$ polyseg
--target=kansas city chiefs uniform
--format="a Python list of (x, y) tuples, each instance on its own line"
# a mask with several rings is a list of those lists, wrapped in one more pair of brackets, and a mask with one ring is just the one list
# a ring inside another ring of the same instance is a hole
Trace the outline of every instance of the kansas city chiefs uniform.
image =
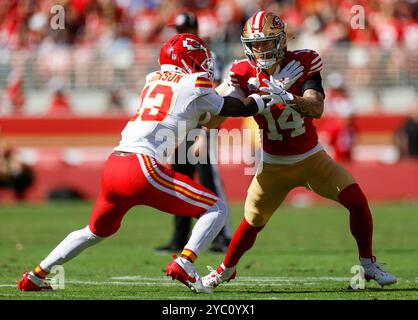
[[(274, 163), (285, 163), (289, 160), (291, 162), (300, 160), (323, 148), (318, 142), (318, 138), (315, 127), (312, 122), (312, 118), (304, 118), (296, 111), (290, 107), (276, 104), (262, 113), (254, 116), (255, 121), (257, 122), (262, 133), (262, 142), (264, 154), (264, 161)], [(259, 89), (267, 86), (263, 81), (264, 78), (270, 80), (270, 75), (264, 70), (257, 69), (251, 65), (249, 61), (246, 59), (235, 62), (230, 69), (230, 73), (228, 81), (229, 89), (227, 95), (242, 99), (253, 93), (264, 94)], [(303, 96), (303, 85), (307, 79), (319, 73), (322, 69), (322, 62), (321, 58), (317, 52), (310, 50), (297, 50), (295, 51), (287, 51), (286, 56), (285, 65), (293, 60), (299, 60), (304, 67), (303, 74), (287, 91), (295, 95)], [(273, 76), (277, 75), (279, 71), (278, 69)]]
[(206, 73), (183, 74), (157, 71), (146, 76), (146, 84), (142, 92), (139, 110), (136, 116), (131, 119), (122, 132), (122, 139), (119, 145), (113, 150), (145, 154), (157, 159), (162, 163), (166, 162), (167, 158), (173, 153), (175, 149), (186, 137), (187, 133), (197, 125), (203, 113), (218, 114), (223, 106), (224, 99), (215, 92), (212, 82), (207, 77)]

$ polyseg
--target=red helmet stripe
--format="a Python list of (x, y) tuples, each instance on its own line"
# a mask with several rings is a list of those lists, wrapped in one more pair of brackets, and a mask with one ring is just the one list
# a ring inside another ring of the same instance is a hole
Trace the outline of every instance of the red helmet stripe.
[(263, 11), (260, 18), (259, 19), (259, 31), (262, 31), (264, 17), (266, 13), (267, 12)]
[(262, 23), (265, 13), (265, 11), (261, 11), (254, 15), (252, 22), (252, 26), (253, 30), (258, 30), (258, 32), (261, 32), (262, 30)]
[(251, 27), (253, 34), (255, 30), (254, 29), (255, 23), (255, 19), (257, 15), (258, 14), (254, 15), (253, 16), (251, 22)]

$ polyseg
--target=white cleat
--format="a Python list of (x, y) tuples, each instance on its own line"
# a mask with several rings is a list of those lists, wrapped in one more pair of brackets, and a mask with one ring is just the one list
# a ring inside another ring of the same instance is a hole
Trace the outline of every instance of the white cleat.
[(222, 265), (216, 270), (211, 267), (212, 266), (207, 266), (207, 267), (210, 272), (210, 273), (202, 278), (202, 282), (205, 287), (208, 288), (213, 289), (217, 288), (220, 284), (224, 282), (228, 282), (236, 277), (236, 269), (234, 268), (227, 268), (230, 270), (225, 270), (225, 268), (222, 263)]
[(382, 266), (376, 262), (374, 256), (372, 259), (368, 258), (360, 258), (360, 262), (362, 267), (364, 268), (365, 278), (367, 281), (374, 280), (380, 285), (383, 287), (383, 286), (393, 284), (397, 282), (397, 278), (395, 276), (384, 270)]
[(193, 264), (189, 261), (181, 257), (176, 258), (174, 255), (174, 258), (167, 266), (166, 271), (166, 275), (172, 277), (173, 280), (177, 280), (189, 287), (192, 292), (197, 293), (205, 293), (209, 294), (213, 293), (211, 289), (205, 287), (202, 282), (202, 280), (196, 271)]

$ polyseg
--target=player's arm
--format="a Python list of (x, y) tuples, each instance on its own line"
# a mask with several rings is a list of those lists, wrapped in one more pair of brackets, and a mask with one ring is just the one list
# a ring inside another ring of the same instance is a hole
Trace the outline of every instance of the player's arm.
[[(203, 114), (201, 118), (199, 123), (205, 127), (210, 129), (213, 128), (219, 128), (222, 123), (226, 120), (226, 117), (224, 117), (217, 115), (211, 115), (208, 120), (208, 116), (207, 114)], [(220, 96), (224, 96), (228, 95), (229, 87), (226, 81), (224, 82), (223, 82), (215, 88), (215, 90)]]
[(224, 97), (224, 103), (222, 108), (220, 111), (219, 115), (223, 117), (247, 117), (252, 116), (263, 111), (265, 107), (265, 102), (261, 96), (257, 94), (253, 94), (248, 97), (242, 100), (228, 96)]
[(324, 110), (324, 93), (320, 92), (313, 89), (309, 89), (304, 92), (302, 97), (294, 95), (294, 104), (290, 105), (293, 109), (300, 113), (304, 117), (317, 118), (321, 117)]
[(247, 117), (252, 116), (261, 112), (264, 110), (269, 99), (264, 100), (259, 94), (253, 94), (248, 97), (242, 100), (229, 96), (221, 98), (223, 99), (223, 105), (218, 112), (214, 113), (207, 112), (200, 117), (199, 122), (202, 125), (209, 128), (217, 127), (224, 121), (226, 117)]
[(302, 87), (303, 96), (297, 96), (283, 89), (283, 87), (273, 81), (263, 80), (269, 86), (264, 88), (259, 89), (270, 94), (267, 96), (272, 99), (266, 106), (270, 106), (277, 103), (286, 105), (292, 108), (301, 114), (302, 117), (321, 118), (324, 108), (324, 104), (325, 94), (321, 82), (322, 82), (319, 72), (306, 80)]
[(266, 104), (270, 98), (263, 99), (263, 97), (257, 94), (253, 94), (243, 99), (241, 99), (229, 96), (223, 97), (215, 92), (208, 92), (205, 94), (200, 96), (197, 104), (199, 107), (199, 111), (202, 112), (198, 122), (204, 126), (210, 128), (217, 127), (224, 121), (225, 117), (249, 117), (261, 112), (266, 108)]
[(325, 95), (324, 90), (322, 86), (322, 78), (319, 72), (308, 78), (303, 84), (302, 87), (303, 97), (295, 96), (295, 105), (291, 107), (299, 112), (303, 117), (320, 118), (324, 110), (324, 103)]

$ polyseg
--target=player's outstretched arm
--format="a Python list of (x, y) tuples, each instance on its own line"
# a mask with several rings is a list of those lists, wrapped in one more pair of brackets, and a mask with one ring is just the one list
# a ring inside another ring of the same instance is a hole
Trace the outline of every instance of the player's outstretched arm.
[(228, 96), (224, 97), (224, 104), (218, 116), (227, 117), (247, 117), (252, 116), (263, 111), (266, 105), (263, 99), (259, 94), (253, 94), (248, 97), (242, 100)]
[(278, 84), (274, 82), (271, 82), (265, 79), (264, 82), (269, 86), (267, 87), (260, 88), (261, 91), (268, 93), (268, 95), (262, 97), (267, 97), (271, 99), (267, 104), (267, 106), (271, 106), (278, 103), (283, 104), (292, 108), (300, 113), (303, 117), (320, 118), (322, 115), (324, 108), (324, 96), (322, 92), (317, 91), (313, 89), (308, 89), (304, 91), (303, 96), (297, 96), (285, 90)]

